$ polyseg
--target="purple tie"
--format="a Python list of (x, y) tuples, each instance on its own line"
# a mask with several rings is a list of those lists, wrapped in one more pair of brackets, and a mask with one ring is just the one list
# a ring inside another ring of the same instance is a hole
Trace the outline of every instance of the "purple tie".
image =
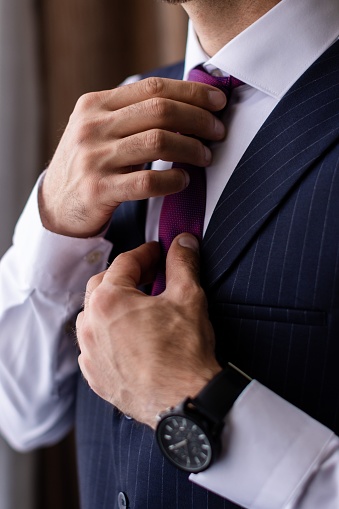
[[(179, 167), (185, 169), (190, 177), (190, 183), (186, 189), (178, 193), (166, 196), (164, 199), (160, 215), (159, 230), (159, 240), (163, 254), (161, 266), (158, 271), (152, 290), (152, 295), (157, 295), (163, 292), (166, 286), (165, 269), (165, 261), (168, 250), (174, 238), (179, 234), (183, 232), (187, 232), (193, 234), (201, 241), (202, 237), (205, 212), (206, 198), (206, 181), (204, 168), (184, 163), (173, 163), (173, 167)], [(232, 89), (243, 84), (240, 80), (231, 76), (227, 77), (216, 77), (209, 74), (204, 70), (202, 66), (198, 66), (189, 73), (188, 80), (192, 81), (205, 83), (213, 86), (223, 91), (228, 98)]]

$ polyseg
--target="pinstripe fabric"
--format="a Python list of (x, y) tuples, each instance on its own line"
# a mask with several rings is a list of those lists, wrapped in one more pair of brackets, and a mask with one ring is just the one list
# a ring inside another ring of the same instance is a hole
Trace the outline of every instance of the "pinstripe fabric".
[(77, 442), (81, 504), (82, 509), (100, 509), (117, 508), (117, 498), (120, 491), (127, 494), (131, 508), (148, 509), (190, 509), (223, 509), (228, 507), (223, 499), (187, 481), (187, 475), (173, 467), (164, 459), (155, 442), (154, 434), (151, 429), (126, 418), (112, 408), (91, 391), (81, 377), (79, 377), (77, 413)]
[(339, 425), (337, 411), (338, 388), (337, 378), (339, 351), (339, 265), (339, 202), (339, 147), (334, 147), (280, 205), (271, 219), (249, 244), (236, 265), (224, 275), (209, 293), (210, 312), (217, 334), (217, 351), (221, 362), (231, 359), (254, 377), (339, 433)]
[(339, 67), (336, 44), (303, 76), (280, 102), (264, 124), (239, 163), (221, 197), (209, 224), (203, 243), (203, 251), (206, 262), (205, 283), (210, 286), (227, 270), (248, 242), (260, 228), (277, 206), (314, 162), (329, 145), (338, 139), (339, 111)]
[[(202, 271), (209, 302), (211, 319), (217, 336), (217, 355), (221, 363), (231, 360), (272, 389), (339, 433), (339, 396), (337, 377), (339, 350), (339, 123), (338, 115), (339, 81), (339, 46), (338, 42), (303, 76), (272, 113), (243, 157), (222, 195), (205, 236), (203, 247)], [(164, 461), (157, 447), (151, 430), (122, 416), (94, 394), (79, 377), (77, 405), (77, 434), (80, 488), (83, 509), (101, 509), (116, 508), (118, 492), (126, 492), (132, 509), (162, 508), (167, 509), (232, 509), (235, 505), (187, 481), (187, 476)], [(115, 217), (109, 234), (115, 242), (115, 251), (133, 247), (144, 240), (140, 227), (144, 220), (144, 205), (124, 204)], [(178, 77), (183, 68), (170, 68), (171, 77)]]

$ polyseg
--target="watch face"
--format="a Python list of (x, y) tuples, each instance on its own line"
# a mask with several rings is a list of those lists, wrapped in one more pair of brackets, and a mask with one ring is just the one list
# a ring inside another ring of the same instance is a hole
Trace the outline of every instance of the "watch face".
[(210, 441), (202, 428), (189, 418), (178, 415), (170, 416), (164, 418), (160, 423), (158, 429), (158, 439), (161, 449), (170, 460), (183, 470), (190, 472), (200, 472), (208, 467), (212, 458), (212, 450)]

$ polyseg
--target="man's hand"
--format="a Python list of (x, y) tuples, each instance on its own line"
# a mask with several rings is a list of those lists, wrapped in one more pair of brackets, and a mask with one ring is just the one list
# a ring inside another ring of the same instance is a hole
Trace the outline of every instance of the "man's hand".
[(205, 84), (157, 78), (150, 78), (112, 90), (86, 94), (80, 98), (49, 167), (40, 191), (39, 202), (41, 218), (45, 228), (60, 234), (78, 237), (86, 237), (98, 234), (109, 220), (116, 207), (123, 201), (136, 200), (179, 192), (188, 185), (188, 175), (182, 169), (171, 169), (161, 172), (144, 170), (144, 163), (157, 160), (178, 161), (204, 167), (211, 163), (211, 151), (198, 139), (211, 140), (221, 140), (225, 135), (224, 125), (211, 113), (224, 108), (226, 100), (224, 94), (215, 88)]
[(181, 234), (173, 242), (167, 256), (167, 284), (164, 292), (157, 296), (148, 296), (137, 290), (137, 284), (152, 281), (159, 256), (159, 245), (154, 242), (145, 244), (134, 250), (120, 255), (107, 271), (91, 278), (87, 287), (84, 311), (79, 314), (77, 321), (77, 335), (80, 348), (79, 365), (91, 388), (100, 396), (139, 421), (155, 427), (157, 413), (177, 404), (187, 396), (195, 396), (204, 385), (221, 369), (214, 356), (214, 331), (208, 318), (206, 297), (199, 283), (199, 265), (198, 244), (195, 238), (188, 234)]

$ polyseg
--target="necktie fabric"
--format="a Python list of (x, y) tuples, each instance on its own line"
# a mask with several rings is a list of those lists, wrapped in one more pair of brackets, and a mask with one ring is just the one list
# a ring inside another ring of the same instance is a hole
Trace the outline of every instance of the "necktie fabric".
[[(193, 165), (181, 163), (173, 163), (173, 167), (179, 167), (185, 170), (189, 174), (190, 182), (187, 188), (180, 192), (165, 197), (163, 203), (160, 216), (159, 229), (159, 240), (162, 252), (162, 260), (152, 290), (152, 295), (158, 295), (164, 290), (166, 285), (165, 270), (165, 261), (168, 250), (174, 238), (179, 234), (183, 232), (187, 232), (195, 235), (200, 241), (202, 240), (206, 200), (206, 184), (205, 169)], [(205, 83), (220, 89), (228, 98), (232, 89), (243, 84), (240, 80), (231, 76), (227, 77), (217, 77), (209, 74), (204, 70), (202, 66), (198, 66), (189, 73), (188, 80)], [(218, 112), (219, 115), (223, 112)]]

